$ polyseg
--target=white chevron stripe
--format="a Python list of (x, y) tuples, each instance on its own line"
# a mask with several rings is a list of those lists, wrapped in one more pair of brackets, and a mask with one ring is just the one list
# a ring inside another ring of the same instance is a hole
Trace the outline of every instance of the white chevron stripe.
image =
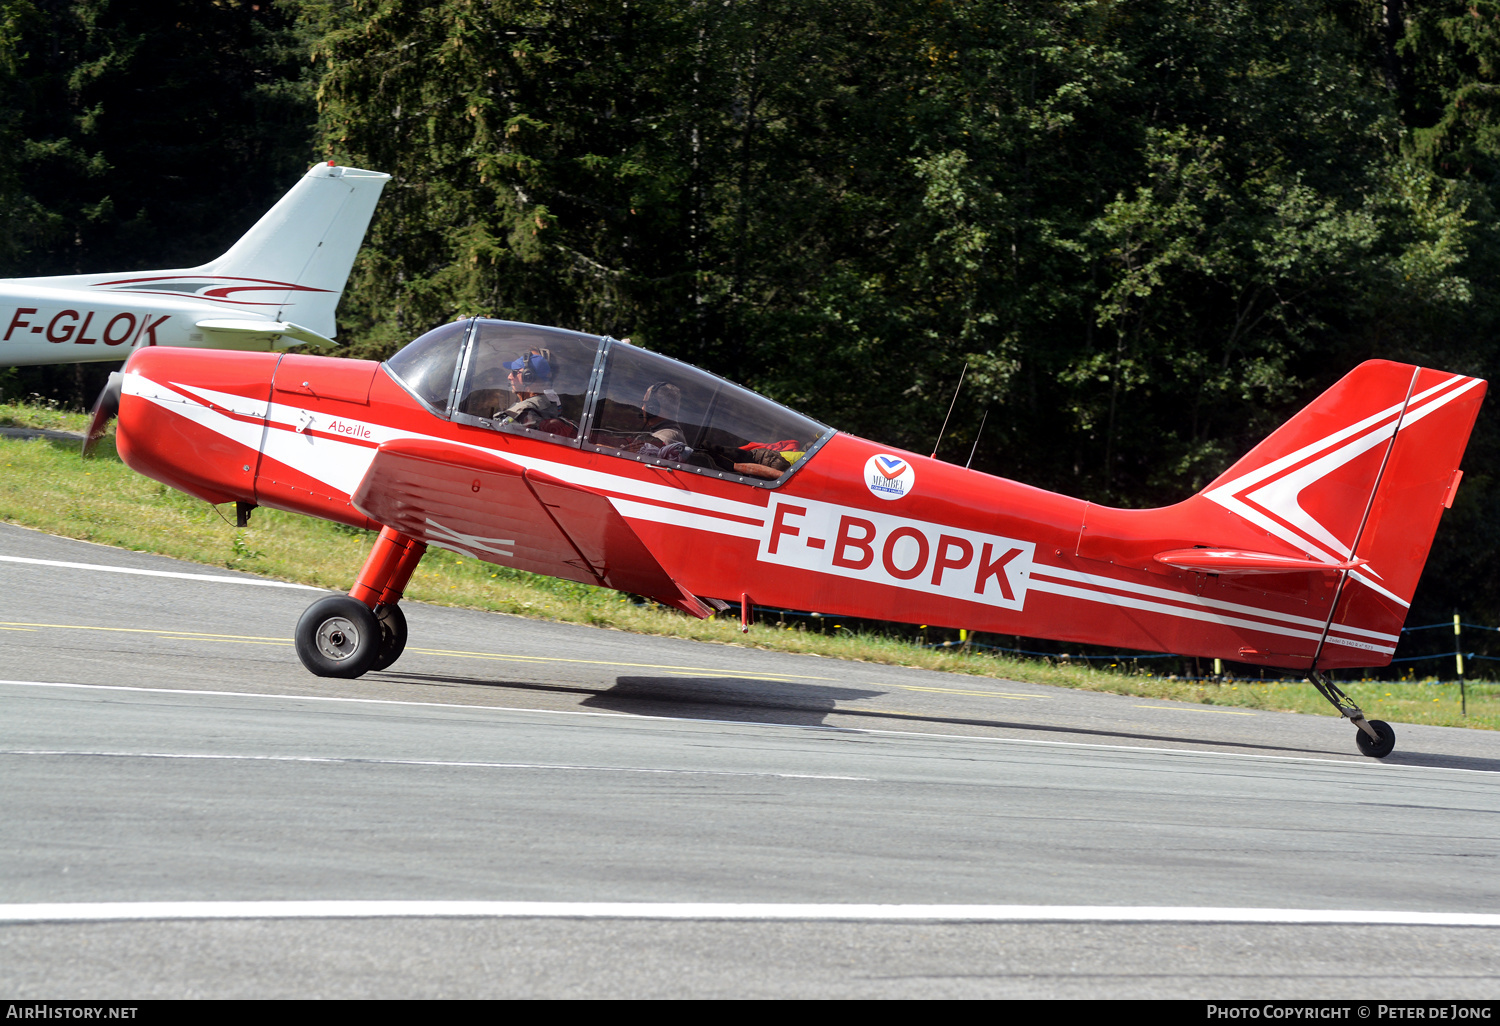
[(688, 528), (742, 538), (759, 542), (763, 533), (763, 527), (674, 508), (638, 502), (610, 496), (610, 502), (620, 514), (626, 518)]
[[(1352, 558), (1352, 547), (1358, 539), (1342, 540), (1299, 505), (1302, 491), (1479, 385), (1479, 379), (1454, 374), (1400, 404), (1396, 404), (1205, 493), (1207, 498), (1292, 545), (1307, 548), (1314, 557), (1334, 564)], [(1406, 608), (1410, 604), (1371, 579), (1379, 576), (1375, 567), (1366, 567), (1350, 574), (1353, 579)]]

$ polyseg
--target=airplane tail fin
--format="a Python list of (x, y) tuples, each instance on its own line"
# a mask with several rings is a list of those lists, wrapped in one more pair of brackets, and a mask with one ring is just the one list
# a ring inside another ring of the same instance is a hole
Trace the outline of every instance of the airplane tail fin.
[(314, 165), (231, 249), (209, 263), (193, 268), (98, 273), (13, 279), (10, 283), (138, 295), (147, 303), (159, 297), (203, 300), (215, 304), (220, 313), (206, 311), (195, 320), (195, 327), (225, 348), (283, 348), (301, 343), (333, 345), (336, 308), (382, 189), (390, 175), (329, 164)]
[(196, 270), (200, 274), (226, 279), (255, 280), (263, 283), (254, 296), (258, 309), (270, 314), (272, 303), (277, 304), (274, 320), (294, 323), (329, 337), (335, 332), (335, 310), (388, 174), (335, 165), (331, 162), (315, 166), (225, 254)]
[(1360, 365), (1208, 486), (1202, 495), (1307, 556), (1308, 563), (1346, 571), (1314, 665), (1318, 668), (1375, 665), (1389, 660), (1390, 644), (1361, 643), (1360, 638), (1390, 637), (1399, 634), (1444, 508), (1451, 506), (1462, 473), (1458, 468), (1487, 386), (1483, 380), (1404, 364), (1374, 360)]

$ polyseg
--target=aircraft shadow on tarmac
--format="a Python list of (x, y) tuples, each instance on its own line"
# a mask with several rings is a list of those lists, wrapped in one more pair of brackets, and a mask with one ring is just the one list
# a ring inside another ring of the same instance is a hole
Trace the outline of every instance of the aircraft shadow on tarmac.
[[(886, 696), (885, 691), (739, 677), (621, 676), (606, 690), (588, 686), (387, 671), (370, 676), (420, 685), (470, 687), (583, 695), (582, 707), (641, 715), (710, 719), (731, 719), (780, 724), (823, 726), (830, 715), (866, 720), (875, 729), (901, 729), (902, 725), (937, 724), (1151, 744), (1165, 743), (1175, 747), (1251, 750), (1270, 755), (1298, 756), (1337, 753), (1343, 728), (1331, 721), (1326, 725), (1333, 733), (1326, 747), (1206, 738), (1044, 723), (867, 709), (838, 704)], [(1500, 772), (1500, 759), (1400, 750), (1384, 760), (1385, 764)]]
[(783, 724), (823, 725), (828, 714), (849, 712), (837, 703), (880, 697), (883, 691), (800, 683), (772, 682), (759, 678), (665, 676), (618, 677), (614, 685), (603, 690), (585, 685), (558, 684), (386, 671), (368, 676), (427, 686), (456, 686), (584, 695), (581, 706), (633, 714), (711, 719), (731, 718)]
[(825, 726), (828, 715), (849, 712), (838, 703), (881, 697), (884, 691), (802, 683), (769, 682), (763, 679), (727, 677), (693, 677), (621, 676), (612, 688), (595, 694), (581, 703), (586, 707), (641, 714), (710, 719), (732, 718), (771, 723)]

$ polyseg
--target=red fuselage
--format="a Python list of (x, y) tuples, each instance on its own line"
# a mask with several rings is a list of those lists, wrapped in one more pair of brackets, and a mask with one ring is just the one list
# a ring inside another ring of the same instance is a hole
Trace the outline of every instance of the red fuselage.
[[(243, 501), (377, 530), (381, 527), (506, 566), (645, 594), (701, 614), (713, 599), (1069, 641), (1213, 657), (1296, 669), (1368, 666), (1389, 662), (1441, 505), (1451, 500), (1455, 469), (1484, 388), (1475, 379), (1410, 368), (1369, 374), (1386, 384), (1356, 383), (1284, 428), (1204, 492), (1170, 508), (1142, 511), (1110, 509), (834, 432), (794, 441), (807, 452), (775, 480), (678, 463), (587, 442), (588, 408), (581, 436), (503, 429), (476, 417), (456, 417), (423, 400), (385, 364), (297, 355), (150, 350), (136, 353), (126, 368), (117, 445), (124, 462), (143, 474), (212, 503)], [(1400, 471), (1405, 492), (1382, 501), (1378, 484)], [(1386, 547), (1370, 550), (1381, 515), (1387, 518)], [(1418, 399), (1436, 408), (1409, 426)], [(1409, 433), (1416, 457), (1394, 444)]]

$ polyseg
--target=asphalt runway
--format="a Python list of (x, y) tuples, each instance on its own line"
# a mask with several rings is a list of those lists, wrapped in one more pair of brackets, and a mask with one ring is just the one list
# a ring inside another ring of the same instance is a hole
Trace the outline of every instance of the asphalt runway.
[[(0, 993), (19, 999), (108, 997), (813, 996), (1496, 998), (1500, 925), (1458, 925), (1466, 915), (1500, 913), (1500, 734), (1399, 725), (1397, 752), (1380, 763), (1355, 754), (1351, 728), (1330, 718), (1198, 706), (720, 646), (411, 604), (409, 650), (392, 669), (351, 682), (315, 679), (297, 663), (289, 634), (318, 591), (0, 526)], [(448, 913), (329, 910), (312, 902), (425, 902), (457, 902)], [(1364, 913), (1364, 922), (1307, 922), (1307, 911)], [(272, 916), (263, 904), (226, 914), (225, 902), (303, 902)], [(149, 915), (147, 902), (189, 902), (179, 915)], [(790, 919), (760, 913), (764, 906), (806, 906)], [(939, 910), (905, 922), (899, 911), (919, 904)], [(100, 920), (83, 919), (90, 903), (109, 903)]]

